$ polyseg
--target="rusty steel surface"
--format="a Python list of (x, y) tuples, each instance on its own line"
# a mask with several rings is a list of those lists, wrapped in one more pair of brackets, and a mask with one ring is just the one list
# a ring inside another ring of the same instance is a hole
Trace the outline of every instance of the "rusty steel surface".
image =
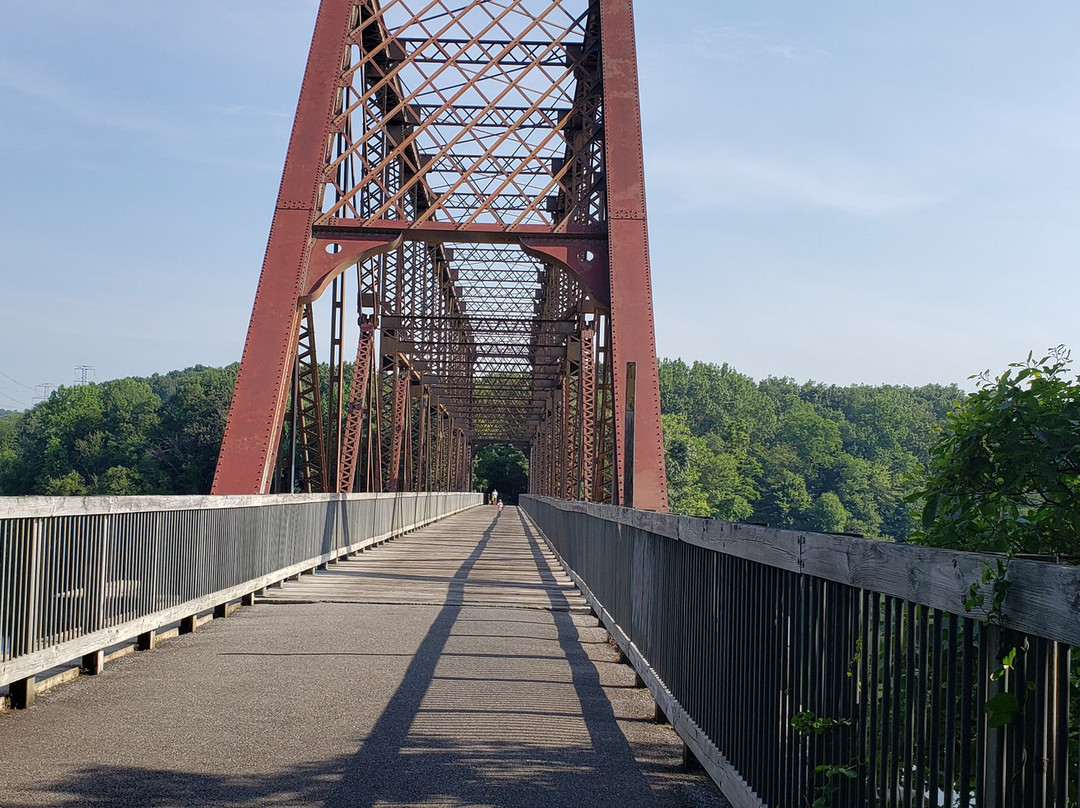
[[(522, 447), (530, 457), (530, 489), (536, 494), (621, 503), (629, 457), (633, 457), (637, 507), (667, 510), (651, 298), (632, 6), (629, 0), (322, 0), (214, 487), (216, 493), (306, 490), (437, 490), (469, 488), (472, 455), (482, 446), (500, 442)], [(623, 446), (624, 373), (631, 361), (639, 367), (635, 451)], [(312, 303), (329, 291), (328, 368), (317, 364)], [(347, 369), (347, 320), (360, 324), (355, 366)]]

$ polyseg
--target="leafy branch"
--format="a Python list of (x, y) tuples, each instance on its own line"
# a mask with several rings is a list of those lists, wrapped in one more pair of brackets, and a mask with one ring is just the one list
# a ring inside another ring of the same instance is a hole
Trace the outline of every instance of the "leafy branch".
[[(831, 798), (840, 788), (840, 778), (855, 779), (860, 765), (859, 761), (855, 760), (846, 764), (826, 763), (815, 766), (814, 773), (824, 775), (824, 782), (815, 788), (817, 795), (811, 804), (811, 808), (829, 808)], [(816, 715), (812, 710), (803, 710), (792, 717), (790, 724), (800, 735), (822, 735), (829, 730), (854, 724), (851, 719), (843, 719)]]
[(931, 450), (929, 472), (919, 491), (908, 497), (909, 503), (921, 505), (921, 529), (911, 535), (916, 542), (955, 549), (1004, 553), (1033, 552), (1072, 554), (1080, 544), (1080, 456), (1080, 377), (1070, 377), (1071, 354), (1059, 345), (1037, 360), (1031, 353), (1024, 362), (1011, 364), (1006, 372), (991, 381), (988, 372), (978, 376), (979, 389), (950, 411)]
[[(987, 562), (980, 580), (971, 584), (964, 602), (965, 610), (970, 612), (982, 608), (985, 604), (984, 588), (990, 585), (991, 603), (985, 613), (984, 624), (998, 629), (1000, 641), (994, 655), (994, 668), (990, 673), (991, 682), (1004, 681), (1006, 674), (1015, 671), (1019, 656), (1028, 651), (1027, 637), (1022, 637), (1005, 625), (1003, 611), (1005, 602), (1011, 583), (1007, 578), (1008, 565), (1012, 555), (1004, 557), (997, 559), (994, 568)], [(987, 726), (993, 728), (1004, 726), (1012, 722), (1023, 708), (1015, 687), (1012, 691), (1003, 689), (986, 700), (984, 709), (988, 714)], [(1034, 682), (1024, 682), (1024, 690), (1030, 691), (1034, 689)]]
[(1008, 568), (1011, 558), (1018, 553), (1074, 554), (1080, 545), (1080, 378), (1071, 374), (1072, 356), (1061, 344), (1037, 359), (1031, 352), (1023, 362), (1015, 363), (993, 380), (988, 371), (976, 377), (979, 389), (948, 413), (937, 439), (931, 448), (929, 470), (923, 486), (907, 501), (921, 506), (921, 528), (910, 537), (915, 542), (954, 549), (1004, 554), (992, 565), (988, 563), (980, 580), (971, 584), (963, 600), (966, 611), (985, 609), (984, 624), (996, 628), (999, 638), (990, 679), (1004, 686), (986, 701), (989, 727), (1009, 725), (1022, 710), (1026, 694), (1035, 684), (1017, 679), (1019, 664), (1027, 650), (1027, 640), (1004, 623), (1004, 607), (1009, 589)]

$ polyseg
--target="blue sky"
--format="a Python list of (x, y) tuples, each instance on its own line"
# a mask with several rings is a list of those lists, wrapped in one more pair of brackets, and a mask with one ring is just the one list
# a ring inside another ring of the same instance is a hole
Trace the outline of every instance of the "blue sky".
[[(1080, 108), (1076, 97), (1080, 83), (1080, 6), (1073, 3), (914, 2), (902, 4), (641, 0), (636, 4), (658, 348), (662, 355), (729, 363), (757, 378), (775, 374), (842, 384), (952, 382), (1061, 342), (1080, 348)], [(317, 4), (314, 0), (188, 0), (179, 4), (109, 1), (0, 2), (0, 408), (30, 405), (39, 383), (71, 384), (75, 365), (92, 365), (98, 380), (236, 360), (242, 348)]]

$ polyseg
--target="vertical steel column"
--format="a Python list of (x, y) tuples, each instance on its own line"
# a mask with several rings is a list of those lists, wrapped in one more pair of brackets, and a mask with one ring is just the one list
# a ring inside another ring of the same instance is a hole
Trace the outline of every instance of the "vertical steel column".
[(414, 472), (415, 477), (413, 490), (422, 491), (427, 489), (427, 470), (429, 441), (428, 440), (428, 404), (429, 390), (421, 381), (416, 403), (417, 409), (417, 433), (418, 439), (416, 449), (416, 460)]
[(579, 444), (581, 498), (587, 501), (592, 500), (593, 471), (595, 452), (594, 442), (595, 438), (596, 410), (595, 402), (594, 331), (589, 328), (582, 330), (581, 347), (581, 363), (579, 372), (580, 384), (580, 406), (581, 410)]
[[(611, 298), (611, 350), (615, 424), (623, 424), (625, 408), (624, 375), (627, 362), (635, 362), (638, 370), (638, 406), (636, 432), (639, 447), (635, 454), (635, 480), (638, 493), (636, 507), (667, 512), (667, 496), (650, 278), (635, 38), (631, 0), (599, 0), (602, 13), (601, 21), (606, 175)], [(620, 436), (616, 435), (615, 497), (621, 503), (627, 453)]]
[(637, 380), (636, 363), (628, 361), (626, 369), (626, 385), (624, 403), (624, 440), (623, 444), (626, 461), (623, 485), (623, 504), (628, 507), (634, 507), (635, 499), (634, 483), (635, 479), (635, 467), (636, 395)]
[(346, 272), (333, 279), (332, 285), (331, 302), (332, 307), (329, 364), (329, 387), (328, 416), (326, 434), (326, 481), (337, 480), (343, 445), (343, 426), (342, 421), (344, 405), (343, 397), (344, 377), (344, 303)]
[(470, 487), (466, 477), (466, 459), (467, 455), (465, 434), (463, 430), (458, 429), (457, 462), (457, 472), (455, 485), (452, 490), (459, 491), (467, 491)]
[(300, 301), (306, 287), (311, 249), (311, 229), (318, 206), (322, 170), (338, 88), (346, 39), (354, 12), (353, 0), (323, 0), (318, 14), (253, 311), (231, 405), (213, 488), (214, 493), (261, 493), (269, 490), (298, 342)]
[(304, 315), (298, 341), (298, 353), (296, 363), (296, 402), (294, 408), (297, 416), (295, 420), (300, 457), (300, 482), (303, 492), (321, 492), (327, 478), (327, 469), (317, 353), (311, 303), (304, 306)]
[(402, 428), (404, 443), (402, 450), (403, 467), (402, 472), (403, 490), (413, 491), (413, 474), (415, 466), (414, 450), (417, 443), (414, 434), (414, 381), (413, 372), (406, 370), (405, 391), (403, 398), (403, 410), (402, 414), (404, 421)]
[(577, 414), (576, 401), (572, 395), (574, 384), (574, 373), (571, 368), (571, 343), (568, 343), (567, 355), (563, 362), (562, 395), (561, 444), (560, 451), (563, 467), (560, 481), (561, 497), (572, 499), (577, 498), (574, 483), (576, 460), (574, 452)]
[[(596, 375), (598, 390), (598, 404), (596, 412), (594, 479), (592, 485), (592, 501), (617, 504), (618, 500), (614, 482), (614, 448), (613, 397), (610, 342), (610, 330), (606, 329), (600, 333), (602, 340), (597, 349), (598, 366)], [(606, 318), (605, 325), (610, 325), (610, 319)]]
[(383, 415), (383, 374), (379, 362), (373, 353), (372, 367), (370, 372), (371, 388), (369, 395), (370, 403), (367, 413), (367, 422), (366, 437), (368, 449), (367, 454), (367, 472), (366, 491), (380, 493), (384, 491)]
[(370, 385), (370, 374), (373, 339), (373, 328), (370, 323), (365, 323), (361, 328), (352, 376), (349, 401), (346, 410), (346, 418), (343, 430), (341, 457), (338, 470), (336, 491), (343, 493), (351, 493), (354, 485), (357, 464), (360, 457), (362, 430)]
[(409, 372), (407, 367), (403, 367), (399, 358), (395, 356), (393, 367), (393, 416), (391, 440), (390, 465), (387, 476), (387, 491), (394, 492), (400, 490), (399, 486), (401, 480), (402, 458), (407, 430), (407, 400), (409, 381)]
[(449, 489), (449, 446), (448, 419), (444, 410), (440, 405), (438, 413), (438, 453), (436, 490), (445, 491)]

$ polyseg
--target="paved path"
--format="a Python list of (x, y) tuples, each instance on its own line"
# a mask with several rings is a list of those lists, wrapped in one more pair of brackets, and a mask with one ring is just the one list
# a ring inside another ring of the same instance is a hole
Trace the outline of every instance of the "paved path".
[(705, 778), (681, 772), (681, 746), (670, 729), (651, 723), (651, 699), (634, 681), (576, 591), (519, 511), (508, 507), (499, 518), (485, 506), (430, 526), (271, 592), (254, 606), (203, 626), (195, 633), (108, 664), (100, 677), (85, 677), (40, 697), (37, 706), (26, 712), (0, 714), (0, 806), (30, 806), (608, 806), (722, 806), (722, 798)]

